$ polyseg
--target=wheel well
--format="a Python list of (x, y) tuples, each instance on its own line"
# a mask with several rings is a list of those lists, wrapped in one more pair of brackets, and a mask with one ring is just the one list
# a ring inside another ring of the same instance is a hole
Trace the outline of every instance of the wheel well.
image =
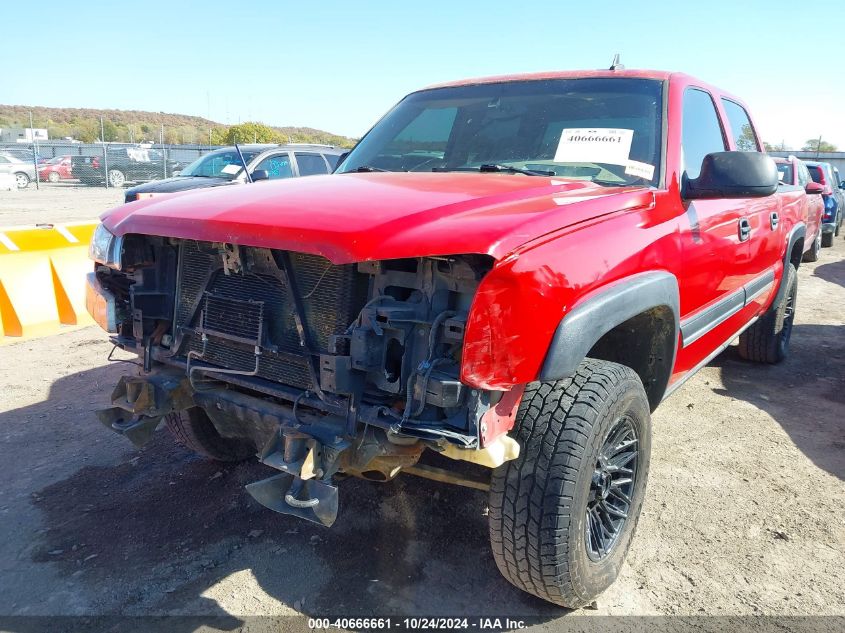
[(663, 398), (673, 368), (676, 342), (674, 315), (669, 307), (660, 306), (634, 316), (603, 335), (593, 346), (587, 356), (596, 359), (614, 362), (630, 367), (639, 375), (644, 387), (652, 410), (654, 410)]
[(804, 249), (804, 237), (799, 237), (795, 242), (792, 247), (789, 257), (789, 261), (793, 264), (793, 266), (797, 269), (802, 261)]

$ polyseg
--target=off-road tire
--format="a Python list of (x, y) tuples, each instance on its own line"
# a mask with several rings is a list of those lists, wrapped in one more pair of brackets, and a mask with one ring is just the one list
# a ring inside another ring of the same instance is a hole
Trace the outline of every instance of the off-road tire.
[(822, 235), (821, 246), (824, 247), (832, 247), (833, 245), (834, 233), (825, 233)]
[(168, 428), (178, 442), (199, 455), (214, 460), (228, 462), (235, 462), (242, 461), (255, 454), (255, 449), (249, 443), (239, 439), (226, 438), (220, 435), (202, 408), (194, 407), (184, 411), (168, 414), (165, 418), (165, 422)]
[(741, 357), (749, 361), (773, 364), (781, 362), (788, 355), (788, 351), (797, 300), (797, 272), (793, 264), (788, 264), (784, 271), (784, 275), (781, 283), (785, 284), (785, 292), (779, 305), (772, 308), (763, 316), (744, 332), (740, 335), (738, 350)]
[(813, 242), (811, 249), (805, 253), (804, 252), (803, 259), (804, 262), (814, 262), (818, 261), (820, 249), (821, 249), (822, 235), (820, 230)]
[[(644, 495), (648, 472), (651, 436), (649, 404), (639, 376), (629, 368), (612, 362), (585, 359), (571, 378), (552, 382), (536, 382), (528, 385), (520, 405), (512, 435), (521, 444), (520, 456), (493, 470), (489, 500), (489, 530), (494, 559), (503, 576), (515, 586), (544, 600), (569, 608), (576, 608), (589, 603), (614, 582), (623, 563), (635, 531)], [(639, 453), (627, 517), (614, 544), (604, 559), (596, 562), (587, 553), (587, 508), (599, 452), (618, 421), (630, 419), (636, 431)]]

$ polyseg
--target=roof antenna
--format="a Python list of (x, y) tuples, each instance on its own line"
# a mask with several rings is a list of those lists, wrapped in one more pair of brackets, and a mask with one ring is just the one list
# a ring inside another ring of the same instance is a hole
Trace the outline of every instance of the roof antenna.
[(621, 63), (620, 58), (620, 54), (616, 53), (613, 58), (613, 60), (609, 69), (609, 70), (613, 71), (618, 70), (624, 70), (625, 66)]

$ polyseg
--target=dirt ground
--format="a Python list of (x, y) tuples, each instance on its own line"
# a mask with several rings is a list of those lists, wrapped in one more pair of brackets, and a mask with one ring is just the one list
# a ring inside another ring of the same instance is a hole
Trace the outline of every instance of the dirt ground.
[[(427, 615), (445, 614), (538, 616), (545, 628), (562, 629), (571, 615), (512, 588), (498, 573), (487, 543), (485, 494), (405, 476), (387, 485), (348, 479), (340, 485), (340, 515), (331, 530), (267, 511), (248, 496), (242, 486), (272, 473), (259, 464), (221, 465), (198, 459), (175, 444), (164, 429), (141, 451), (97, 423), (92, 410), (105, 405), (118, 376), (133, 367), (105, 361), (110, 348), (100, 330), (93, 327), (0, 347), (0, 456), (6, 475), (0, 494), (0, 616), (94, 614), (232, 616), (232, 629), (244, 616), (260, 614)], [(741, 361), (731, 347), (666, 401), (655, 414), (652, 464), (646, 501), (632, 549), (618, 581), (587, 614), (775, 616), (844, 616), (845, 606), (845, 242), (840, 236), (816, 264), (801, 265), (797, 317), (789, 361), (777, 366), (756, 366)], [(92, 192), (92, 207), (106, 202), (105, 191)], [(761, 630), (768, 630), (767, 619), (749, 619)]]
[(95, 221), (101, 213), (123, 202), (124, 189), (119, 189), (81, 185), (74, 182), (42, 183), (37, 191), (33, 181), (25, 190), (0, 191), (0, 228), (8, 228), (12, 226), (47, 223), (51, 224), (84, 221)]

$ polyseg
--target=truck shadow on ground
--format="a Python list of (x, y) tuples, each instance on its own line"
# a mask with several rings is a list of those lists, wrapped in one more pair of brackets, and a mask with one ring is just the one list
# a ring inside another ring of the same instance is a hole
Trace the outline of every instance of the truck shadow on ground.
[(729, 348), (712, 363), (720, 368), (724, 389), (714, 389), (715, 393), (749, 402), (773, 417), (789, 436), (796, 446), (818, 467), (845, 481), (845, 379), (845, 325), (795, 325), (792, 334), (789, 357), (782, 363), (775, 365), (758, 365), (742, 360), (735, 346)]
[(839, 285), (845, 287), (845, 258), (838, 261), (819, 265), (814, 270), (813, 275), (831, 283), (834, 283)]
[[(56, 565), (62, 575), (88, 595), (103, 594), (105, 605), (121, 604), (120, 614), (175, 613), (207, 615), (212, 625), (230, 630), (241, 624), (217, 604), (215, 590), (237, 593), (243, 612), (280, 611), (276, 600), (308, 616), (340, 615), (344, 616), (409, 615), (524, 616), (546, 620), (569, 613), (513, 588), (498, 573), (487, 540), (486, 494), (406, 476), (386, 485), (351, 479), (340, 482), (340, 514), (331, 529), (269, 511), (250, 498), (243, 486), (276, 472), (255, 462), (224, 464), (199, 459), (178, 445), (163, 427), (145, 448), (134, 452), (129, 445), (121, 463), (104, 466), (85, 466), (67, 478), (32, 493), (32, 503), (42, 512), (43, 529), (31, 556), (35, 563)], [(78, 401), (78, 384), (95, 384), (94, 376), (77, 375), (54, 383), (48, 406), (63, 409)], [(219, 587), (219, 583), (233, 574), (246, 574), (255, 579)], [(55, 459), (74, 460), (72, 449)], [(78, 422), (99, 427), (93, 416)], [(196, 630), (196, 619), (185, 623), (185, 630)], [(22, 419), (20, 409), (2, 417)], [(101, 375), (96, 382), (111, 385)], [(169, 630), (181, 630), (173, 620)]]

